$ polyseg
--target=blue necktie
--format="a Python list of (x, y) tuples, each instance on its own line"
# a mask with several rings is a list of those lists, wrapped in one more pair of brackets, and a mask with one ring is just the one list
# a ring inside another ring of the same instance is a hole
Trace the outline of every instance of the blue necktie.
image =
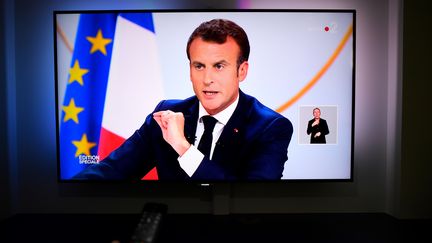
[(212, 143), (212, 135), (215, 125), (217, 121), (214, 117), (210, 116), (204, 116), (203, 115), (202, 120), (204, 124), (204, 132), (201, 138), (198, 146), (198, 150), (200, 150), (203, 154), (209, 158), (210, 158), (210, 154)]

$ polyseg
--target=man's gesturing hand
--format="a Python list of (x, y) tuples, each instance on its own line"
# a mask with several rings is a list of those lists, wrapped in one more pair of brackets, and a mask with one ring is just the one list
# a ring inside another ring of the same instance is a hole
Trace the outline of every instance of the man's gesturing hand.
[(160, 127), (161, 128), (164, 140), (173, 147), (176, 152), (181, 156), (188, 150), (191, 145), (189, 143), (186, 139), (184, 135), (184, 118), (183, 113), (179, 112), (175, 112), (168, 110), (164, 111), (161, 111), (153, 113), (153, 117)]

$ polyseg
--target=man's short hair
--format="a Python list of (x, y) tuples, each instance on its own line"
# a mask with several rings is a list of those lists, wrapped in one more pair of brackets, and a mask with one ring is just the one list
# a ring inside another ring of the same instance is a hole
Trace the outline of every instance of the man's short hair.
[(250, 49), (248, 38), (246, 32), (240, 26), (233, 22), (229, 20), (223, 19), (215, 19), (208, 21), (201, 24), (196, 28), (189, 38), (186, 49), (188, 58), (190, 61), (190, 56), (189, 52), (190, 46), (193, 40), (197, 38), (202, 38), (202, 40), (209, 42), (214, 42), (220, 44), (225, 43), (228, 36), (233, 38), (239, 47), (240, 51), (239, 56), (237, 60), (237, 67), (239, 67), (243, 62), (248, 60)]

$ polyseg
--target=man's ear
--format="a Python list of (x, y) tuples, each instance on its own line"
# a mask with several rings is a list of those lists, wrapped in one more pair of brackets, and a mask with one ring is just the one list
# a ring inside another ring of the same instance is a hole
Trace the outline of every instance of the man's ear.
[(246, 77), (248, 72), (248, 68), (249, 66), (248, 61), (244, 61), (239, 67), (238, 72), (238, 76), (239, 82), (243, 81)]

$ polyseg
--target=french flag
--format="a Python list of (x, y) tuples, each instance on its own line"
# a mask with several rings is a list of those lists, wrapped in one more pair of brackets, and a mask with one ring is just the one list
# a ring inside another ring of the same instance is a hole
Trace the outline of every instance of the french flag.
[[(155, 32), (153, 21), (151, 13), (120, 13), (117, 18), (114, 40), (104, 107), (98, 150), (98, 154), (101, 160), (108, 156), (111, 152), (117, 148), (141, 126), (147, 115), (151, 113), (159, 101), (164, 98), (163, 84)], [(156, 167), (142, 179), (153, 180), (158, 180)]]

